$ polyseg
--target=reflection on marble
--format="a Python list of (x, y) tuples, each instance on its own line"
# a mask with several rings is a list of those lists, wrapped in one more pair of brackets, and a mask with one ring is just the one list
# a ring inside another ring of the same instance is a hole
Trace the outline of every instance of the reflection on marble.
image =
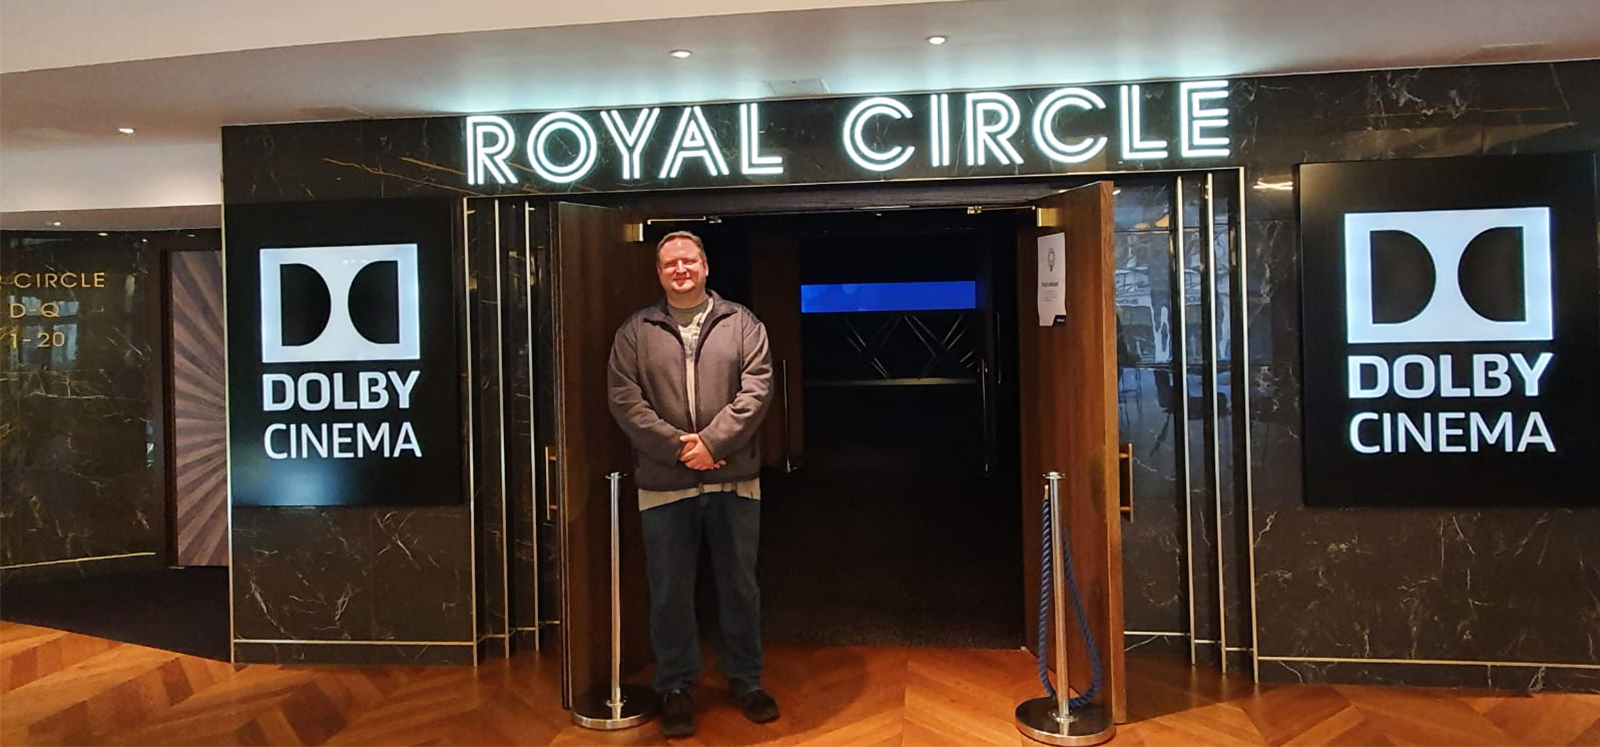
[[(1225, 619), (1230, 649), (1249, 640), (1247, 564), (1243, 563), (1240, 499), (1235, 489), (1233, 396), (1230, 222), (1229, 205), (1236, 204), (1236, 187), (1220, 181), (1208, 192), (1202, 177), (1183, 177), (1182, 280), (1173, 277), (1177, 222), (1171, 218), (1173, 179), (1119, 178), (1113, 266), (1118, 329), (1118, 392), (1121, 440), (1134, 445), (1134, 518), (1123, 525), (1125, 628), (1138, 632), (1195, 632), (1198, 639), (1217, 641)], [(1180, 320), (1187, 367), (1183, 383), (1175, 382), (1172, 369), (1178, 343), (1173, 337)], [(1186, 503), (1180, 478), (1186, 455), (1190, 496)], [(1212, 253), (1208, 256), (1204, 220), (1213, 220)], [(1184, 300), (1181, 310), (1172, 303), (1179, 282)], [(1181, 431), (1177, 422), (1186, 403), (1188, 423)], [(1219, 539), (1227, 550), (1218, 556)], [(1217, 406), (1211, 407), (1214, 386)]]
[(473, 450), (475, 531), (477, 535), (478, 623), (477, 636), (492, 638), (485, 650), (491, 657), (508, 655), (510, 607), (509, 555), (512, 549), (507, 502), (508, 454), (504, 431), (506, 371), (502, 370), (504, 335), (501, 296), (507, 285), (507, 263), (502, 240), (513, 234), (510, 205), (481, 204), (468, 215), (469, 326), (466, 335), (473, 379), (470, 383)]
[[(556, 444), (554, 340), (551, 251), (551, 215), (536, 213), (530, 215), (531, 222), (529, 233), (533, 245), (534, 283), (531, 289), (533, 375), (535, 459), (542, 457), (546, 446)], [(551, 484), (546, 478), (546, 464), (540, 463), (533, 469), (540, 475), (532, 501), (534, 531), (531, 536), (540, 571), (534, 583), (537, 602), (530, 613), (537, 611), (537, 621), (519, 623), (519, 627), (543, 627), (545, 621), (559, 620), (561, 578), (559, 522), (562, 518), (554, 511), (559, 502), (550, 490)], [(545, 636), (547, 643), (554, 640), (553, 633)]]
[[(37, 566), (46, 562), (140, 553), (136, 566), (164, 563), (166, 523), (163, 485), (161, 332), (159, 325), (159, 253), (144, 236), (125, 234), (105, 237), (76, 233), (44, 234), (5, 233), (0, 251), (0, 440), (0, 566), (34, 578), (125, 570), (128, 563), (87, 562)], [(8, 581), (20, 577), (7, 569)]]
[[(1125, 630), (1165, 633), (1187, 633), (1189, 626), (1184, 504), (1177, 475), (1181, 436), (1177, 432), (1177, 403), (1173, 394), (1171, 330), (1176, 321), (1171, 302), (1172, 195), (1170, 179), (1153, 178), (1120, 180), (1115, 198), (1114, 276), (1117, 325), (1119, 441), (1133, 444), (1134, 474), (1133, 517), (1122, 525)], [(1187, 637), (1157, 637), (1129, 636), (1123, 645), (1129, 650), (1177, 646), (1186, 657), (1188, 653)]]
[[(542, 458), (536, 458), (532, 418), (534, 405), (530, 375), (534, 350), (530, 344), (529, 313), (533, 290), (528, 283), (528, 248), (519, 243), (506, 249), (505, 340), (502, 350), (505, 360), (506, 437), (510, 551), (509, 566), (509, 626), (513, 634), (519, 628), (534, 628), (537, 624), (536, 581), (537, 577), (535, 491), (543, 488), (535, 482), (541, 477)], [(524, 212), (525, 219), (535, 219), (535, 215)]]

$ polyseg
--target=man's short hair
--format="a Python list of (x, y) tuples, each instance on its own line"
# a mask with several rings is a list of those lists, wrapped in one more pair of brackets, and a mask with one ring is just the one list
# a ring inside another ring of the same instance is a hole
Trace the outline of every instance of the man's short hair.
[(685, 230), (681, 230), (671, 232), (662, 237), (658, 243), (656, 249), (657, 262), (659, 263), (659, 257), (661, 249), (669, 242), (676, 239), (684, 239), (690, 241), (695, 244), (698, 250), (702, 261), (707, 261), (706, 253), (702, 239), (692, 232)]

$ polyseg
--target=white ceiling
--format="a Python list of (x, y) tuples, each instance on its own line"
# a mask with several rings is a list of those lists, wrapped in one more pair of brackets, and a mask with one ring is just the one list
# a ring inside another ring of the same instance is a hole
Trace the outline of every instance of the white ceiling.
[[(771, 0), (532, 2), (525, 0), (276, 0), (266, 3), (230, 0), (0, 0), (0, 221), (5, 227), (118, 228), (215, 214), (220, 197), (218, 131), (221, 125), (770, 97), (772, 79), (822, 79), (833, 93), (1000, 87), (1098, 81), (1237, 76), (1338, 70), (1600, 57), (1600, 4), (1593, 0), (1121, 0), (976, 0), (914, 3)], [(689, 60), (671, 60), (665, 53), (679, 47), (695, 50)], [(948, 33), (951, 43), (933, 48), (923, 38)], [(163, 219), (149, 208), (202, 207), (166, 213)], [(116, 134), (119, 125), (138, 128), (133, 137)]]

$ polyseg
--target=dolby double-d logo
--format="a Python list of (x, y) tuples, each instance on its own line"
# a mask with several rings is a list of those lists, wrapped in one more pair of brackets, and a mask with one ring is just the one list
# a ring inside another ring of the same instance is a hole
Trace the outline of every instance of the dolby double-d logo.
[(1486, 209), (1351, 213), (1344, 215), (1347, 334), (1348, 343), (1409, 343), (1552, 340), (1553, 334), (1552, 261), (1549, 208), (1538, 207)]
[(414, 360), (420, 358), (420, 330), (417, 255), (416, 243), (325, 247), (265, 248), (259, 252), (262, 347), (262, 363), (293, 363), (339, 361)]

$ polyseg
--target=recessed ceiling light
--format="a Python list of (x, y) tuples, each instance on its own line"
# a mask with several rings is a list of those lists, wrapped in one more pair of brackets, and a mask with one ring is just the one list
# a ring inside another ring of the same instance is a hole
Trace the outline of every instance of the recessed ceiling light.
[(676, 49), (669, 52), (670, 56), (677, 59), (684, 59), (688, 58), (693, 54), (691, 50), (685, 49)]
[(934, 35), (927, 37), (926, 41), (930, 44), (936, 46), (945, 44), (948, 40), (948, 37), (944, 35)]
[(110, 235), (108, 232), (101, 231), (103, 232), (98, 232), (98, 236), (102, 237), (106, 237)]
[(116, 131), (124, 135), (131, 135), (135, 133), (135, 129), (131, 127), (119, 127)]
[(62, 221), (57, 220), (55, 221), (49, 221), (49, 225), (53, 227), (59, 227), (62, 225)]

